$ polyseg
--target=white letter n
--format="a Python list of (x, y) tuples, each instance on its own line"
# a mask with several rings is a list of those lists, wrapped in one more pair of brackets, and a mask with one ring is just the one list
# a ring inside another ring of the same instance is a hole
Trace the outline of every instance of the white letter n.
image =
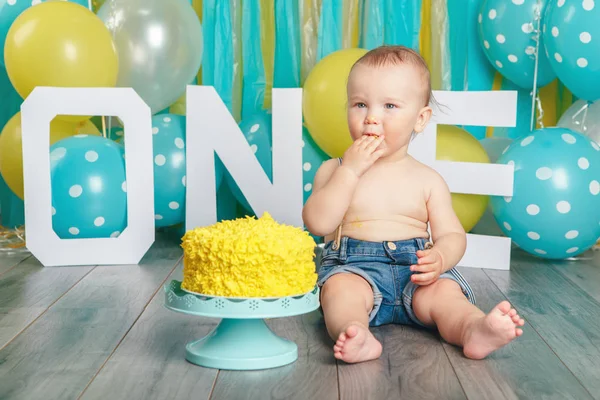
[(217, 220), (214, 152), (216, 152), (258, 217), (267, 211), (279, 222), (302, 227), (302, 208), (303, 204), (302, 183), (302, 89), (273, 89), (272, 140), (273, 183), (267, 177), (234, 119), (212, 86), (187, 86), (186, 173), (187, 190), (186, 199), (186, 229), (214, 224)]

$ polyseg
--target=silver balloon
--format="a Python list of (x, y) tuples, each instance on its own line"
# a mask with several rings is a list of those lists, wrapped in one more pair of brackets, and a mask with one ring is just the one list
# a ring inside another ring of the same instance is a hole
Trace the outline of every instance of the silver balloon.
[(590, 102), (583, 100), (576, 100), (564, 113), (558, 121), (557, 126), (570, 129), (585, 135), (595, 142), (600, 145), (600, 100), (594, 102)]
[(106, 0), (97, 14), (111, 32), (118, 51), (119, 61), (119, 70), (117, 86), (133, 88), (151, 108), (153, 114), (173, 104), (185, 91), (186, 86), (192, 82), (201, 65), (203, 46), (202, 28), (198, 17), (188, 0)]

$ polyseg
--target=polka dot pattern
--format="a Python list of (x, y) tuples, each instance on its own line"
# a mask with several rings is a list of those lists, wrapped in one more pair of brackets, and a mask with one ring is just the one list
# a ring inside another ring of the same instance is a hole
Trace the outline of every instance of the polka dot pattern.
[(568, 213), (571, 209), (571, 206), (569, 202), (567, 201), (559, 201), (556, 205), (556, 209), (559, 213), (564, 214)]
[[(483, 50), (490, 63), (506, 78), (522, 88), (530, 90), (533, 86), (533, 78), (531, 74), (535, 67), (536, 32), (538, 22), (535, 17), (538, 12), (538, 0), (487, 0), (482, 3), (481, 18), (477, 17), (477, 22), (479, 38)], [(540, 42), (537, 83), (538, 87), (544, 86), (556, 78), (544, 49), (544, 43)]]
[(547, 180), (551, 178), (552, 176), (552, 171), (550, 168), (546, 167), (541, 167), (537, 169), (536, 174), (537, 179), (542, 180)]
[(589, 32), (582, 32), (579, 36), (580, 41), (585, 44), (590, 43), (591, 41), (591, 36)]
[(69, 196), (75, 198), (79, 197), (83, 193), (83, 189), (81, 185), (75, 184), (77, 185), (74, 185), (69, 188)]
[(600, 209), (597, 196), (600, 196), (600, 151), (596, 151), (592, 141), (583, 135), (564, 128), (546, 128), (535, 131), (520, 141), (520, 145), (513, 145), (497, 160), (498, 164), (514, 164), (514, 192), (509, 203), (504, 197), (492, 196), (490, 201), (494, 216), (505, 235), (509, 236), (524, 250), (539, 257), (557, 259), (572, 257), (590, 248), (600, 236)]
[(520, 145), (524, 147), (532, 143), (535, 138), (534, 136), (527, 136), (521, 141)]
[(107, 238), (116, 231), (121, 232), (127, 225), (127, 210), (125, 176), (124, 151), (123, 146), (107, 138), (90, 135), (83, 135), (79, 137), (70, 137), (59, 141), (50, 148), (51, 159), (52, 213), (53, 229), (60, 238)]
[(543, 40), (548, 53), (554, 55), (549, 61), (558, 78), (576, 96), (582, 99), (593, 100), (600, 98), (600, 53), (594, 44), (600, 34), (600, 13), (593, 0), (573, 0), (569, 2), (560, 1), (548, 1), (543, 20), (544, 27)]
[(579, 234), (580, 233), (576, 230), (570, 230), (565, 234), (565, 238), (568, 239), (576, 239)]
[(576, 139), (572, 134), (568, 133), (565, 133), (561, 135), (562, 140), (565, 142), (569, 144), (573, 144), (576, 143)]
[(531, 240), (538, 240), (540, 239), (540, 235), (536, 232), (528, 232), (527, 235)]
[(531, 204), (526, 207), (527, 214), (534, 216), (538, 214), (539, 214), (540, 210), (539, 206), (538, 206), (534, 204)]
[(589, 193), (595, 196), (599, 194), (600, 192), (600, 183), (596, 180), (592, 180), (589, 185)]
[[(153, 136), (154, 168), (154, 193), (155, 227), (165, 227), (175, 225), (184, 221), (185, 217), (186, 170), (185, 159), (185, 133), (186, 125), (185, 116), (174, 114), (160, 114), (152, 116), (152, 126), (156, 128), (158, 132)], [(222, 165), (218, 162), (215, 170), (217, 177), (217, 188), (220, 184), (223, 177)]]
[(166, 157), (164, 155), (160, 154), (157, 154), (154, 159), (155, 165), (160, 166), (161, 166), (165, 165), (166, 161)]
[(92, 150), (91, 150), (85, 153), (85, 159), (89, 162), (94, 162), (98, 160), (98, 153)]

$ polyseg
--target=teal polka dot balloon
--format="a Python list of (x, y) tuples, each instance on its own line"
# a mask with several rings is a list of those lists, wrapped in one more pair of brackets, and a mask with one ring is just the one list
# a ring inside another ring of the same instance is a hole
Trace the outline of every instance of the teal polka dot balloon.
[(499, 164), (510, 164), (515, 167), (513, 197), (493, 196), (491, 202), (494, 217), (505, 234), (524, 250), (539, 257), (551, 259), (562, 259), (578, 255), (592, 247), (600, 236), (600, 146), (583, 135), (564, 128), (552, 127), (537, 130), (513, 143), (498, 160)]
[(551, 0), (548, 5), (544, 22), (543, 31), (546, 53), (557, 76), (574, 95), (582, 99), (593, 101), (600, 98), (600, 4), (593, 0)]
[[(272, 115), (269, 111), (261, 111), (252, 115), (240, 122), (239, 126), (243, 133), (257, 159), (268, 177), (272, 180), (272, 123), (271, 119)], [(303, 202), (307, 202), (306, 201), (312, 192), (312, 187), (315, 175), (318, 169), (324, 161), (330, 158), (319, 148), (310, 135), (307, 129), (303, 126), (302, 139), (302, 150), (303, 190)], [(227, 173), (225, 178), (227, 183), (238, 202), (249, 212), (251, 208), (231, 175)]]
[(97, 136), (83, 135), (77, 135), (56, 142), (50, 149), (52, 201), (52, 217), (53, 229), (60, 238), (99, 238), (118, 237), (127, 225), (127, 201), (126, 194), (127, 188), (125, 170), (124, 150), (123, 146), (109, 139)]
[(303, 202), (305, 203), (312, 193), (313, 183), (316, 173), (322, 163), (330, 158), (327, 154), (322, 151), (314, 141), (306, 127), (303, 127), (302, 144), (303, 168)]
[[(478, 17), (478, 27), (479, 39), (486, 57), (498, 72), (521, 88), (530, 89), (534, 87), (534, 80), (536, 57), (539, 53), (537, 81), (537, 87), (542, 87), (554, 80), (556, 76), (551, 67), (543, 46), (542, 35), (537, 33), (538, 21), (543, 22), (542, 18), (546, 0), (483, 0)], [(539, 47), (537, 47), (537, 35), (540, 40)]]
[(155, 226), (160, 227), (170, 226), (183, 222), (185, 217), (186, 171), (185, 144), (185, 133), (186, 125), (184, 116), (169, 114), (161, 114), (152, 116), (153, 161), (154, 173), (154, 192)]
[[(240, 122), (239, 126), (247, 141), (251, 149), (265, 173), (272, 182), (272, 128), (271, 113), (263, 110), (251, 115)], [(246, 210), (250, 211), (251, 207), (232, 176), (227, 172), (225, 175), (225, 180), (231, 191), (236, 199)]]

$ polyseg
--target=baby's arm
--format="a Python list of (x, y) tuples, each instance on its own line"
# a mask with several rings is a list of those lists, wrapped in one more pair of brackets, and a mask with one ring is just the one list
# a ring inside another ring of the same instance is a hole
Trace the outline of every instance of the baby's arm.
[(313, 185), (313, 192), (306, 202), (303, 209), (303, 220), (306, 227), (311, 233), (317, 236), (324, 236), (333, 232), (341, 222), (349, 206), (358, 182), (359, 178), (352, 170), (343, 166), (339, 166), (338, 159), (332, 159), (322, 164), (315, 177)]
[(434, 249), (438, 251), (442, 258), (442, 273), (454, 268), (463, 256), (466, 248), (466, 237), (465, 232), (460, 222), (453, 209), (449, 188), (443, 178), (436, 172), (432, 170), (432, 175), (430, 182), (429, 198), (427, 200), (427, 207), (431, 232), (434, 245)]
[(355, 141), (345, 152), (342, 165), (340, 167), (337, 159), (330, 160), (323, 164), (317, 172), (313, 185), (313, 192), (305, 204), (303, 211), (303, 219), (305, 225), (312, 234), (319, 236), (325, 236), (335, 231), (338, 226), (342, 221), (351, 203), (359, 179), (385, 151), (385, 149), (377, 149), (384, 139), (384, 135), (377, 137), (365, 135)]

